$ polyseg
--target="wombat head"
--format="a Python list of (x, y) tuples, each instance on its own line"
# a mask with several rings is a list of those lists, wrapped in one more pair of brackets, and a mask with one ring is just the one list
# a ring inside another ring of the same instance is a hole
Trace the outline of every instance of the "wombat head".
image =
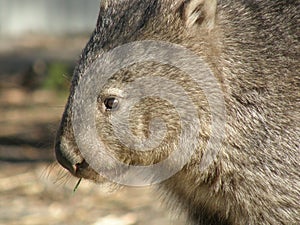
[[(57, 136), (55, 149), (58, 162), (76, 176), (101, 182), (104, 178), (99, 173), (119, 175), (131, 166), (153, 166), (165, 160), (174, 152), (175, 157), (169, 162), (159, 167), (159, 174), (163, 169), (175, 172), (182, 169), (187, 163), (195, 163), (192, 156), (196, 151), (199, 159), (207, 145), (211, 131), (211, 113), (207, 96), (199, 86), (197, 82), (184, 71), (176, 66), (177, 61), (181, 67), (197, 70), (196, 61), (179, 53), (181, 49), (177, 46), (169, 48), (160, 41), (166, 41), (181, 45), (193, 50), (195, 54), (202, 57), (209, 67), (218, 63), (211, 58), (216, 55), (216, 43), (212, 49), (208, 43), (219, 42), (215, 37), (217, 32), (216, 21), (216, 1), (196, 0), (185, 1), (181, 0), (177, 1), (138, 0), (130, 1), (102, 1), (97, 27), (85, 49), (75, 70), (70, 94)], [(205, 77), (196, 80), (205, 84), (208, 91), (214, 92), (215, 86)], [(188, 145), (193, 148), (193, 152), (187, 152)], [(129, 64), (128, 60), (134, 58), (135, 62)], [(152, 40), (152, 42), (142, 42), (145, 40)], [(119, 66), (122, 62), (127, 66)], [(194, 35), (200, 32), (204, 35)], [(156, 55), (162, 61), (155, 59)], [(109, 72), (109, 77), (103, 74)], [(215, 65), (213, 71), (217, 70)]]

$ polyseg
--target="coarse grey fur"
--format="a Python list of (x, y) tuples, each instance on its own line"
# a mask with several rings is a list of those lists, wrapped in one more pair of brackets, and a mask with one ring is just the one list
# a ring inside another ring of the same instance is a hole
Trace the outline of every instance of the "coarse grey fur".
[[(96, 29), (82, 54), (74, 73), (70, 96), (58, 131), (56, 143), (56, 153), (58, 161), (74, 175), (99, 182), (105, 181), (84, 160), (75, 142), (72, 126), (72, 105), (75, 89), (87, 68), (103, 53), (123, 44), (134, 41), (147, 40), (166, 41), (184, 46), (200, 56), (205, 60), (222, 86), (226, 108), (226, 137), (215, 161), (205, 172), (198, 169), (210, 132), (210, 112), (208, 103), (202, 91), (194, 88), (194, 84), (178, 70), (167, 66), (153, 63), (145, 63), (122, 70), (109, 81), (104, 90), (99, 90), (99, 97), (111, 87), (121, 89), (136, 78), (151, 74), (174, 79), (191, 95), (199, 109), (199, 119), (201, 123), (199, 138), (200, 147), (186, 166), (178, 173), (160, 185), (164, 197), (171, 208), (179, 206), (180, 210), (187, 213), (191, 224), (229, 224), (233, 225), (242, 224), (248, 225), (261, 224), (300, 224), (300, 149), (299, 145), (300, 123), (300, 96), (299, 53), (300, 1), (295, 0), (163, 0), (103, 0)], [(133, 109), (132, 132), (139, 137), (146, 136), (150, 119), (157, 116), (164, 119), (168, 125), (168, 134), (165, 139), (163, 145), (149, 153), (138, 153), (124, 147), (114, 138), (110, 125), (104, 115), (99, 112), (97, 118), (97, 128), (100, 136), (106, 140), (107, 146), (118, 159), (130, 165), (148, 165), (159, 161), (168, 156), (177, 141), (172, 138), (178, 136), (178, 116), (172, 107), (166, 102), (158, 103), (159, 99), (149, 99), (140, 103)]]

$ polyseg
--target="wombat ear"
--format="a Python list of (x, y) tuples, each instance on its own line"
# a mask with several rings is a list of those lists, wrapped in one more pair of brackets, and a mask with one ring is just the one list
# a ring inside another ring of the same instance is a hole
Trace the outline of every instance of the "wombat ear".
[(185, 20), (185, 23), (188, 28), (190, 28), (194, 26), (200, 26), (208, 29), (209, 30), (213, 29), (215, 25), (215, 21), (217, 4), (217, 0), (180, 0), (177, 5), (177, 9), (180, 13), (181, 17)]

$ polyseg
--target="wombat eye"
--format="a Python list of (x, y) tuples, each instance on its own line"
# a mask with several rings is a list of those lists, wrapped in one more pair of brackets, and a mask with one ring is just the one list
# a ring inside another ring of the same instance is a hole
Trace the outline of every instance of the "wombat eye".
[(110, 111), (112, 110), (116, 110), (118, 108), (119, 102), (115, 97), (110, 97), (108, 98), (107, 98), (104, 100), (104, 104), (106, 108), (106, 110)]

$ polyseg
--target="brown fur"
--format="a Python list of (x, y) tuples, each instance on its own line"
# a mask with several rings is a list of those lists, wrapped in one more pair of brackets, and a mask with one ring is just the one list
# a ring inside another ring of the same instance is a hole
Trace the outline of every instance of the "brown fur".
[[(261, 0), (253, 1), (224, 0), (220, 1), (198, 0), (133, 0), (119, 1), (107, 0), (102, 3), (97, 27), (82, 55), (75, 71), (70, 95), (57, 137), (56, 146), (56, 153), (58, 161), (76, 176), (100, 182), (105, 181), (84, 160), (75, 142), (72, 126), (72, 105), (75, 89), (81, 77), (97, 56), (115, 47), (132, 41), (145, 40), (161, 40), (179, 44), (191, 50), (203, 58), (208, 64), (221, 84), (226, 106), (226, 137), (215, 162), (205, 171), (199, 170), (199, 164), (210, 135), (210, 110), (204, 94), (180, 71), (174, 68), (153, 63), (144, 63), (132, 66), (115, 74), (103, 90), (99, 90), (99, 96), (104, 95), (108, 87), (123, 88), (125, 84), (146, 74), (154, 74), (175, 80), (191, 95), (199, 110), (199, 119), (201, 123), (199, 138), (200, 147), (186, 166), (178, 173), (160, 185), (165, 197), (169, 202), (170, 208), (178, 204), (182, 211), (187, 211), (190, 221), (194, 224), (233, 224), (300, 224), (300, 175), (299, 122), (300, 108), (299, 43), (300, 5), (299, 1), (279, 0), (265, 1)], [(177, 144), (174, 138), (178, 136), (178, 116), (172, 107), (166, 102), (160, 103), (160, 99), (150, 99), (140, 103), (133, 109), (132, 132), (139, 137), (147, 136), (148, 125), (151, 118), (158, 116), (164, 119), (168, 125), (168, 133), (163, 143), (156, 149), (147, 153), (135, 152), (121, 145), (113, 134), (105, 116), (98, 112), (97, 117), (98, 132), (116, 158), (130, 165), (149, 165), (164, 159), (172, 150), (172, 146)]]

